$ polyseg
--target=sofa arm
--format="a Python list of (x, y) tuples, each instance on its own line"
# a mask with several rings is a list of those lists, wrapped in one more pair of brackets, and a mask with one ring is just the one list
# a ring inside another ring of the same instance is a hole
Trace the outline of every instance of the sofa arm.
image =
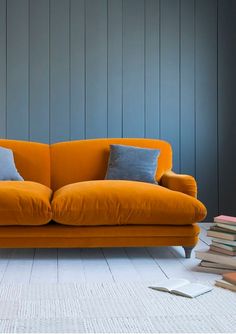
[(181, 192), (194, 197), (197, 197), (197, 186), (196, 181), (193, 177), (189, 175), (177, 174), (172, 171), (166, 171), (161, 178), (160, 182), (160, 186), (161, 185), (172, 190)]

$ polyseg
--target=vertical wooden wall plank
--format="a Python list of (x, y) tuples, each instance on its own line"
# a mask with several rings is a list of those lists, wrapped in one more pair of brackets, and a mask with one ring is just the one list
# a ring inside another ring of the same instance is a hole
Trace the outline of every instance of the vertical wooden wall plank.
[(6, 0), (0, 0), (0, 137), (3, 138), (6, 136)]
[(218, 129), (219, 141), (218, 157), (219, 163), (219, 212), (228, 215), (236, 215), (236, 172), (236, 156), (235, 152), (236, 134), (236, 99), (235, 88), (236, 68), (235, 64), (236, 54), (236, 2), (233, 0), (219, 0), (218, 17), (218, 93), (218, 109), (219, 125)]
[(70, 30), (71, 28), (70, 44), (70, 88), (71, 120), (70, 118), (71, 126), (71, 140), (79, 139), (83, 139), (85, 135), (85, 47), (85, 0), (71, 0), (70, 17)]
[(180, 164), (179, 157), (180, 147), (179, 143), (180, 135), (179, 131), (180, 115), (179, 82), (179, 7), (179, 1), (165, 0), (161, 2), (161, 98), (161, 138), (170, 142), (173, 150), (173, 169), (178, 173)]
[(70, 38), (69, 33), (69, 1), (65, 0), (50, 0), (50, 6), (51, 15), (50, 20), (50, 136), (51, 142), (66, 140), (70, 140), (70, 96), (69, 92), (70, 88), (69, 71), (69, 42)]
[(198, 181), (199, 197), (206, 205), (208, 210), (208, 219), (212, 220), (212, 217), (218, 214), (218, 179), (217, 156), (217, 1), (213, 0), (198, 0), (196, 3), (196, 176)]
[(30, 86), (29, 91), (29, 101), (30, 123), (30, 140), (48, 143), (49, 139), (49, 0), (30, 0), (30, 11), (29, 32), (30, 36), (29, 47), (30, 48), (29, 55), (29, 82)]
[(146, 0), (145, 3), (146, 8), (145, 13), (146, 17), (145, 38), (145, 92), (146, 126), (145, 133), (146, 137), (153, 138), (159, 138), (159, 95), (159, 84), (160, 86), (159, 77), (159, 54), (160, 50), (159, 46), (160, 42), (159, 34), (160, 14), (159, 10), (160, 8), (160, 0)]
[(108, 137), (122, 137), (122, 0), (108, 0)]
[(86, 138), (107, 137), (107, 0), (87, 0), (86, 3)]
[(123, 133), (124, 137), (144, 137), (145, 133), (144, 93), (144, 19), (144, 0), (125, 0), (123, 8)]
[(181, 51), (180, 68), (181, 68), (180, 75), (180, 85), (181, 89), (180, 94), (181, 116), (180, 121), (180, 146), (180, 171), (187, 174), (195, 175), (195, 94), (195, 22), (195, 11), (194, 0), (181, 0), (181, 7), (180, 15), (181, 19), (181, 26), (180, 47)]
[[(199, 188), (199, 197), (208, 207), (209, 219), (219, 211), (235, 215), (234, 178), (236, 163), (232, 150), (235, 134), (235, 117), (236, 98), (234, 92), (235, 67), (234, 62), (236, 55), (235, 44), (235, 16), (236, 5), (234, 0), (57, 0), (0, 0), (0, 136), (4, 137), (48, 142), (90, 137), (161, 137), (171, 142), (174, 154), (174, 170), (192, 174), (196, 171)], [(218, 7), (218, 37), (217, 34), (217, 3)], [(217, 50), (218, 52), (218, 78), (217, 75)]]
[(28, 40), (29, 7), (28, 0), (8, 0), (7, 3), (7, 138), (22, 139), (27, 140), (29, 136), (29, 120), (28, 105), (29, 101), (28, 96), (28, 77), (29, 73), (28, 69), (29, 63)]

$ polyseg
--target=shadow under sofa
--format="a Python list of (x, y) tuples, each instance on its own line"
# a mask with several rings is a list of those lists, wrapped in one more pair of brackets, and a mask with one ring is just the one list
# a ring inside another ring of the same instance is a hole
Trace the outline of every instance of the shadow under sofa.
[[(175, 174), (172, 170), (172, 150), (170, 144), (165, 141), (153, 139), (112, 138), (114, 139), (97, 139), (63, 142), (50, 145), (32, 142), (0, 139), (0, 146), (12, 149), (17, 169), (25, 181), (0, 181), (0, 248), (41, 248), (112, 247), (171, 246), (183, 246), (187, 257), (189, 257), (192, 249), (198, 241), (199, 228), (197, 222), (203, 220), (206, 215), (206, 208), (197, 198), (197, 187), (196, 182), (192, 176)], [(118, 144), (160, 149), (156, 177), (158, 185), (134, 181), (104, 180), (109, 156), (109, 144)]]

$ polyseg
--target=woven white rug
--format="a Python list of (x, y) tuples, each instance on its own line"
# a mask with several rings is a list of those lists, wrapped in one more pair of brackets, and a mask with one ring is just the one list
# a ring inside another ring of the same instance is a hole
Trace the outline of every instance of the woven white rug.
[(19, 285), (15, 284), (9, 285), (0, 285), (0, 333), (39, 332), (60, 332), (64, 333), (73, 332), (127, 333), (132, 332), (138, 333), (169, 332), (236, 332), (236, 293), (231, 292), (217, 287), (211, 292), (194, 299), (189, 299), (148, 289), (148, 283), (111, 283), (97, 284), (91, 283), (89, 284), (65, 284)]

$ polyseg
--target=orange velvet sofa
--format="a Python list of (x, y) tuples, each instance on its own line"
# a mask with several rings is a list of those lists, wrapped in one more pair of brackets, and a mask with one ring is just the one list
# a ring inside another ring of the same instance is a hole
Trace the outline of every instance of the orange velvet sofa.
[[(25, 181), (0, 181), (0, 247), (14, 248), (27, 247), (100, 247), (171, 246), (178, 245), (183, 246), (187, 257), (189, 257), (192, 249), (198, 241), (199, 228), (197, 223), (206, 217), (206, 208), (197, 198), (197, 187), (195, 179), (191, 176), (175, 174), (172, 170), (172, 150), (170, 144), (165, 141), (152, 139), (139, 139), (117, 138), (115, 139), (98, 139), (63, 142), (50, 145), (32, 142), (0, 139), (0, 146), (12, 149), (17, 169)], [(104, 180), (109, 156), (109, 144), (120, 144), (159, 149), (160, 153), (156, 175), (158, 185), (134, 181)]]

